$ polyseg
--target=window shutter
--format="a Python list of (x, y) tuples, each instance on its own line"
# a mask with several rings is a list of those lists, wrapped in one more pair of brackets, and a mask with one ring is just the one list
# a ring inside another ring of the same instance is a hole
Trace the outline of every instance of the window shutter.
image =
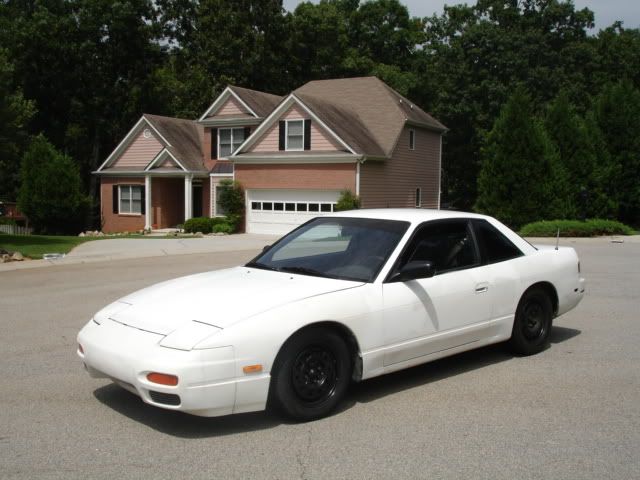
[(279, 121), (279, 149), (280, 151), (285, 150), (285, 142), (286, 126), (285, 121)]
[(218, 143), (217, 145), (218, 134), (217, 136), (218, 129), (212, 127), (211, 132), (211, 153), (210, 158), (213, 159), (217, 159)]
[(250, 127), (245, 127), (244, 130), (244, 140), (245, 140), (249, 137), (251, 132)]
[(311, 148), (311, 119), (308, 119), (304, 120), (304, 150), (310, 150)]
[(145, 189), (146, 188), (145, 186), (141, 186), (141, 214), (144, 215), (146, 214), (146, 208)]
[(117, 185), (113, 185), (112, 188), (112, 202), (113, 212), (114, 214), (118, 214), (119, 212), (118, 197), (118, 190), (119, 186)]

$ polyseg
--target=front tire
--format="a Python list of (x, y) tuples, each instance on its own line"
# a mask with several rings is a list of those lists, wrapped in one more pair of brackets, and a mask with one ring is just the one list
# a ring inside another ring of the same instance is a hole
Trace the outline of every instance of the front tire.
[(270, 395), (270, 402), (287, 416), (298, 421), (308, 421), (324, 417), (333, 411), (344, 396), (350, 382), (352, 369), (350, 353), (345, 341), (335, 332), (318, 328), (314, 328), (301, 331), (286, 342), (279, 354), (274, 365)]
[(551, 299), (544, 290), (537, 288), (533, 288), (525, 293), (521, 299), (517, 308), (511, 337), (508, 343), (511, 350), (515, 353), (521, 355), (532, 355), (538, 353), (547, 347), (552, 324), (553, 310)]

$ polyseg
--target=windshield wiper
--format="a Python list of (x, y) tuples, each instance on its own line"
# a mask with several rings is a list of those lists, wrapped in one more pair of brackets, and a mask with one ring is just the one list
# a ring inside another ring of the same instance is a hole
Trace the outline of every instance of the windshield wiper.
[(252, 261), (245, 264), (245, 267), (249, 267), (254, 268), (266, 270), (277, 271), (279, 271), (279, 269), (259, 262)]
[(330, 278), (340, 278), (308, 267), (288, 266), (284, 266), (279, 269), (279, 271), (287, 272), (292, 273), (296, 273), (306, 275), (316, 276)]

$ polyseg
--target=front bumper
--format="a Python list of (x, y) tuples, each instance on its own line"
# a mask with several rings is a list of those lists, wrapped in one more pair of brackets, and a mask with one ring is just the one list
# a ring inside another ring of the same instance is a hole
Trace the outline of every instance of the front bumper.
[[(99, 325), (91, 320), (79, 333), (78, 342), (83, 348), (77, 352), (91, 376), (97, 378), (109, 378), (124, 388), (141, 397), (144, 402), (163, 408), (203, 416), (216, 416), (265, 409), (270, 376), (266, 374), (238, 377), (233, 346), (187, 351), (163, 347), (158, 344), (165, 336), (136, 329), (107, 319)], [(179, 378), (177, 386), (160, 385), (149, 381), (146, 375), (151, 372), (175, 375)]]

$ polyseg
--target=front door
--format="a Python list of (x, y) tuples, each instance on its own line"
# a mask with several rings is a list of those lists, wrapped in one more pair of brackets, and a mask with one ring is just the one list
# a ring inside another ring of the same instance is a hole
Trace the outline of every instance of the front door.
[(486, 332), (476, 326), (490, 320), (492, 291), (487, 267), (481, 265), (478, 249), (467, 219), (428, 222), (419, 227), (402, 254), (396, 269), (411, 261), (433, 262), (436, 274), (430, 278), (392, 282), (383, 284), (384, 312), (383, 326), (386, 349), (384, 360), (386, 366), (432, 354), (482, 339)]

